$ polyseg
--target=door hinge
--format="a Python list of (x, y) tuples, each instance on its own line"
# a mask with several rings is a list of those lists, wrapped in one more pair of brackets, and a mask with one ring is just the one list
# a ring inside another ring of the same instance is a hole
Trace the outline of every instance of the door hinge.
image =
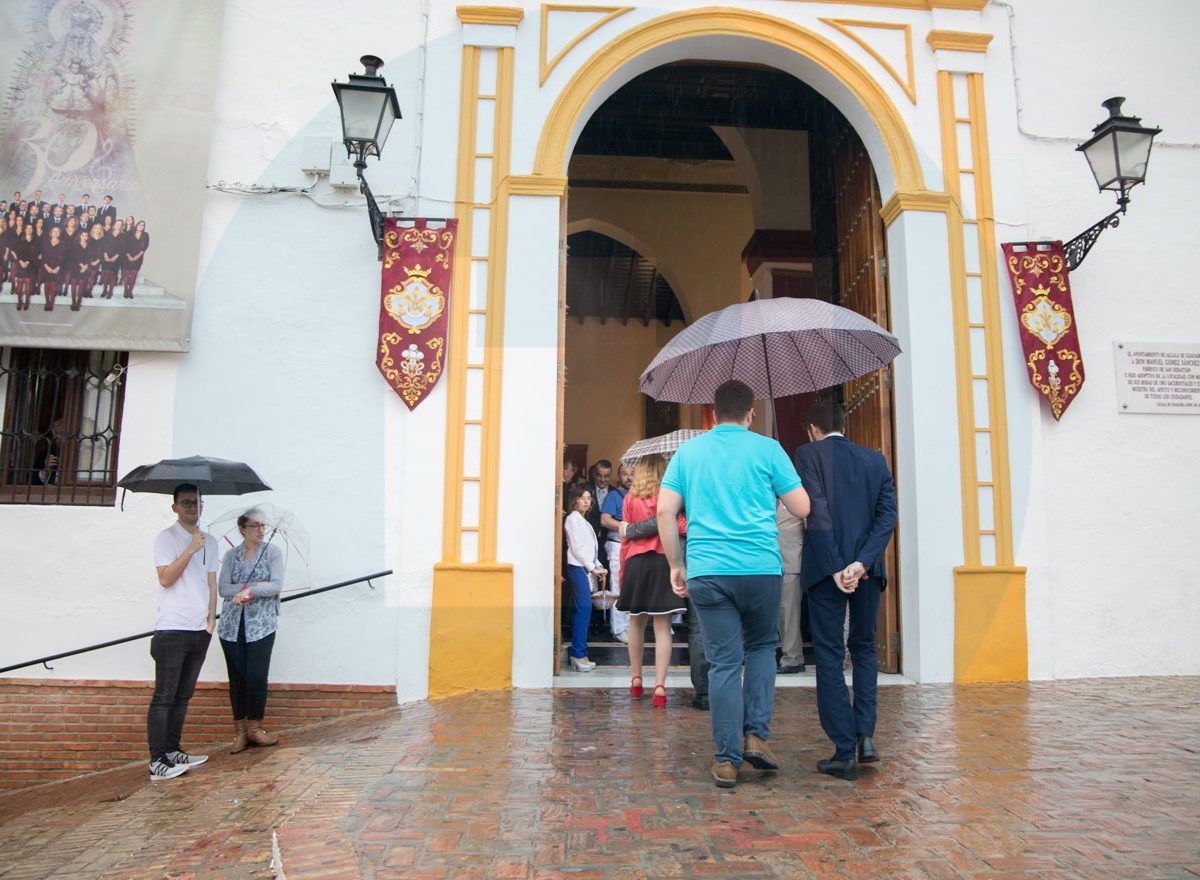
[(890, 639), (890, 644), (892, 652), (899, 652), (900, 648), (900, 637), (898, 633), (892, 633)]
[(886, 256), (880, 256), (879, 259), (879, 274), (885, 277), (887, 276), (888, 268), (888, 262)]
[(889, 365), (882, 370), (882, 386), (885, 391), (889, 391), (892, 389), (893, 381), (892, 370), (891, 365)]

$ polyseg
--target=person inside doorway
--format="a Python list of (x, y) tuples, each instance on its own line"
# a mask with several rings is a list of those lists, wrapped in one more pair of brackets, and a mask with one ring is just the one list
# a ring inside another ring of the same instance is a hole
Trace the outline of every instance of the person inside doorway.
[(570, 511), (563, 524), (567, 545), (567, 574), (573, 600), (572, 635), (569, 657), (570, 666), (578, 672), (592, 672), (597, 665), (587, 657), (587, 636), (592, 607), (591, 598), (591, 578), (595, 577), (603, 587), (606, 571), (599, 563), (596, 535), (585, 517), (593, 505), (592, 493), (585, 487), (574, 488), (569, 497)]
[[(607, 495), (602, 507), (600, 521), (605, 537), (605, 550), (609, 565), (609, 592), (615, 597), (620, 593), (622, 529), (624, 501), (634, 479), (635, 465), (623, 463), (618, 468), (616, 484)], [(627, 644), (630, 623), (628, 613), (610, 606), (610, 630), (614, 639)]]
[(600, 459), (591, 466), (588, 473), (588, 481), (585, 485), (592, 498), (592, 506), (586, 516), (587, 521), (593, 529), (598, 543), (600, 565), (607, 569), (608, 564), (602, 525), (601, 524), (601, 510), (611, 488), (612, 466), (611, 461), (604, 459)]
[(804, 593), (801, 584), (801, 562), (804, 539), (804, 521), (791, 515), (783, 505), (779, 503), (776, 516), (779, 546), (783, 567), (779, 629), (781, 651), (777, 667), (777, 674), (796, 674), (805, 672), (801, 624)]

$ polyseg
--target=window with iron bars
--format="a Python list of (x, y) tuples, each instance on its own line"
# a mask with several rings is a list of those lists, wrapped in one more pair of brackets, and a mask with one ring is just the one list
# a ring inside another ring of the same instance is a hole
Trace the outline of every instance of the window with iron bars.
[(117, 457), (128, 355), (123, 352), (10, 348), (0, 349), (0, 404), (3, 408), (0, 436), (0, 504), (111, 505), (115, 502)]

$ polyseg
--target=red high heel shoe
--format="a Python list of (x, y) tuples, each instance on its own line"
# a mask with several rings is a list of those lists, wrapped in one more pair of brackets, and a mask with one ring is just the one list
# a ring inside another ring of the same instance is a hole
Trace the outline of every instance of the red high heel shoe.
[(632, 698), (639, 698), (643, 696), (644, 692), (642, 684), (642, 676), (633, 676), (631, 682), (629, 690)]
[(651, 705), (656, 708), (666, 708), (667, 700), (665, 686), (661, 685), (656, 685), (654, 689), (654, 694), (652, 698)]

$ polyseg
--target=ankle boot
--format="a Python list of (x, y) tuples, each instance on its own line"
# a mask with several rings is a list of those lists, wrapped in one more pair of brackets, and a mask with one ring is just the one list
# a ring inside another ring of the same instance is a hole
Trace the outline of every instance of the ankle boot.
[(246, 749), (248, 745), (247, 725), (245, 719), (238, 719), (234, 721), (235, 729), (235, 737), (230, 752), (232, 755), (238, 753)]
[(246, 726), (246, 735), (250, 743), (256, 746), (272, 746), (278, 743), (278, 738), (262, 729), (261, 723), (261, 719), (249, 719), (245, 722)]

